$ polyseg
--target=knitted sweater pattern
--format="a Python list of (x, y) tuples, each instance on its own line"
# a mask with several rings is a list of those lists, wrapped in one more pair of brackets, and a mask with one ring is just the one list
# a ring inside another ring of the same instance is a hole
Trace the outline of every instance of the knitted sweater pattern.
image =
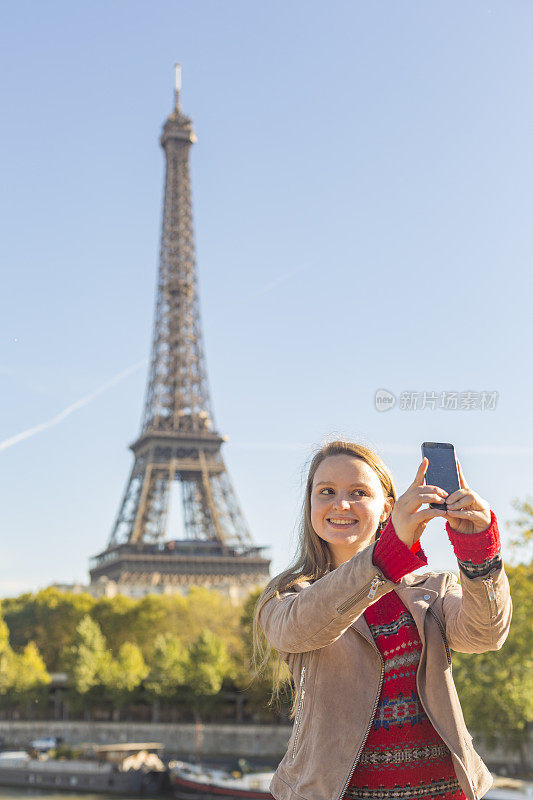
[[(427, 798), (442, 800), (466, 800), (457, 779), (450, 752), (428, 718), (418, 695), (416, 677), (422, 649), (419, 633), (413, 618), (394, 590), (381, 597), (363, 613), (384, 663), (384, 675), (377, 706), (365, 744), (344, 796), (348, 800), (420, 800)], [(486, 574), (498, 564), (500, 545), (496, 517), (491, 511), (491, 524), (484, 532), (468, 535), (455, 532), (447, 522), (446, 528), (465, 580)], [(396, 535), (390, 520), (374, 551), (374, 562), (388, 578), (397, 582), (407, 573), (427, 563), (424, 551), (417, 547), (413, 553)]]

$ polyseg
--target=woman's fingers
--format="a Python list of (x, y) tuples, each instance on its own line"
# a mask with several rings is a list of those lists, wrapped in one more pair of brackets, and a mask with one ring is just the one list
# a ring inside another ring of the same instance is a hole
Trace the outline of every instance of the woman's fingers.
[(428, 503), (444, 503), (447, 498), (447, 493), (439, 487), (427, 487), (417, 487), (417, 489), (402, 498), (402, 503), (408, 511), (414, 511), (421, 505)]
[(463, 501), (468, 498), (468, 502), (472, 501), (471, 495), (466, 489), (460, 489), (455, 491), (449, 495), (447, 501), (450, 506)]
[[(392, 511), (392, 519), (396, 532), (400, 539), (410, 546), (420, 538), (429, 520), (439, 517), (449, 521), (454, 529), (465, 534), (484, 530), (490, 525), (491, 515), (489, 504), (469, 487), (457, 457), (456, 462), (460, 488), (453, 493), (449, 494), (439, 486), (423, 485), (429, 462), (425, 456), (418, 468), (413, 482), (402, 496), (397, 499)], [(430, 503), (444, 504), (445, 508), (429, 508)], [(427, 503), (427, 508), (420, 508)]]
[(469, 489), (467, 490), (458, 490), (448, 497), (447, 504), (448, 509), (454, 511), (468, 508), (468, 509), (476, 511), (485, 511), (488, 507), (488, 503), (481, 498), (477, 493)]
[(417, 508), (425, 503), (443, 503), (446, 499), (446, 495), (442, 494), (442, 492), (418, 492), (415, 494), (411, 495), (407, 501), (407, 508)]
[(433, 518), (446, 516), (446, 511), (439, 509), (433, 509), (429, 508), (414, 512), (413, 512), (412, 516), (416, 529), (421, 525), (422, 529), (417, 538), (419, 538), (425, 527)]
[(429, 509), (422, 509), (413, 513), (412, 516), (421, 520), (428, 522), (433, 518), (439, 516), (446, 516), (446, 510), (427, 508)]
[(442, 494), (443, 497), (448, 497), (448, 494), (445, 490), (438, 486), (434, 485), (426, 485), (422, 487), (420, 488), (422, 488), (424, 492), (429, 492)]
[(411, 501), (406, 507), (407, 513), (413, 514), (417, 512), (420, 507), (421, 506), (426, 504), (437, 503), (440, 505), (445, 505), (445, 499), (439, 495), (432, 495), (422, 496)]
[(446, 510), (446, 514), (454, 517), (458, 517), (466, 519), (470, 519), (471, 518), (478, 513), (470, 509), (466, 509), (462, 511), (460, 510), (452, 510), (454, 511)]
[[(446, 508), (430, 508), (428, 504), (433, 503), (444, 505), (449, 493), (440, 487), (431, 485), (423, 485), (429, 462), (426, 456), (419, 465), (413, 482), (404, 494), (400, 496), (394, 505), (392, 512), (392, 520), (398, 537), (409, 546), (420, 538), (428, 522), (433, 518), (446, 516)], [(419, 508), (424, 505), (428, 505), (423, 509)]]
[(425, 456), (419, 466), (416, 474), (414, 480), (409, 488), (413, 488), (417, 486), (420, 486), (424, 484), (424, 477), (427, 470), (427, 467), (429, 463), (428, 459)]

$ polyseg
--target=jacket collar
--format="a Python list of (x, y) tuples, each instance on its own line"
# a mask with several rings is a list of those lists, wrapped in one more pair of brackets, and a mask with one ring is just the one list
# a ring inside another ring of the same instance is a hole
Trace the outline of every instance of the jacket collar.
[(407, 573), (401, 580), (399, 585), (403, 585), (414, 586), (426, 582), (429, 576), (428, 573), (417, 574)]
[[(428, 609), (439, 595), (437, 591), (425, 587), (424, 584), (428, 575), (415, 575), (409, 574), (403, 577), (400, 582), (394, 586), (394, 590), (412, 615), (421, 637), (424, 642), (424, 620)], [(363, 613), (352, 623), (352, 627), (360, 633), (366, 638), (372, 641), (372, 635)]]

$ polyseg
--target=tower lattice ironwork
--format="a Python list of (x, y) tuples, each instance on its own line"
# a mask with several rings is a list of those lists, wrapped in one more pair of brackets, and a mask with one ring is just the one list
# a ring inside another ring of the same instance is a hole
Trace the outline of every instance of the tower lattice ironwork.
[[(90, 572), (92, 584), (99, 584), (109, 593), (110, 589), (133, 595), (154, 591), (186, 590), (192, 584), (208, 585), (238, 596), (269, 579), (269, 562), (254, 544), (237, 501), (221, 452), (224, 438), (217, 432), (210, 402), (201, 331), (196, 273), (189, 159), (191, 145), (196, 141), (191, 119), (183, 114), (180, 105), (180, 69), (176, 66), (175, 108), (164, 124), (160, 142), (167, 158), (156, 306), (151, 361), (140, 435), (131, 446), (135, 459), (107, 548), (94, 558)], [(167, 538), (167, 518), (171, 486), (176, 480), (181, 486), (184, 538)]]

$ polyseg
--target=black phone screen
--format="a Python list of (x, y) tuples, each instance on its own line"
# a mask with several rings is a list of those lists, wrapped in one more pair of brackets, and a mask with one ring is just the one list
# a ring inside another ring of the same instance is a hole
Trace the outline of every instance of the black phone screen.
[[(423, 457), (427, 457), (429, 462), (425, 477), (425, 483), (428, 485), (435, 485), (445, 490), (450, 494), (460, 488), (459, 480), (455, 458), (455, 453), (453, 445), (448, 443), (428, 442), (422, 443), (422, 453)], [(445, 510), (445, 504), (435, 503), (430, 503), (430, 507)]]

